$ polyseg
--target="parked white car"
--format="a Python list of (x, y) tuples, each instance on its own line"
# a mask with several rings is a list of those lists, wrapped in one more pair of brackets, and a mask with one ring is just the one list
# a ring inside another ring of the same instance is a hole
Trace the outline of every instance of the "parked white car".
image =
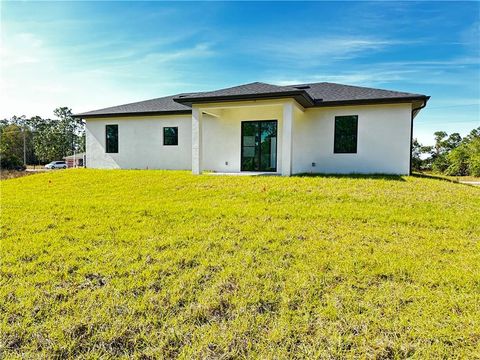
[(46, 169), (66, 169), (67, 167), (67, 165), (65, 161), (54, 161), (46, 165), (45, 166)]

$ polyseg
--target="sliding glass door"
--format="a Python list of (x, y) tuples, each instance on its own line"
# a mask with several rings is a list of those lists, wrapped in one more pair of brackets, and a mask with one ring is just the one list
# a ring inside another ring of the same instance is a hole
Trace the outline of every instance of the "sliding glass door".
[(242, 142), (241, 157), (241, 171), (255, 171), (276, 172), (277, 153), (277, 120), (269, 120), (267, 121), (244, 121), (241, 125), (241, 137)]

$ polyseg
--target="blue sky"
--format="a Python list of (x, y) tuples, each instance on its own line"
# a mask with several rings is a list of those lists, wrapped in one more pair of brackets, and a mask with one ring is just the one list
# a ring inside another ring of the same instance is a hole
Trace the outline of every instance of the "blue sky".
[(433, 96), (428, 105), (415, 120), (415, 134), (423, 143), (431, 143), (436, 130), (465, 134), (480, 124), (480, 2), (451, 2), (238, 2), (176, 3), (154, 2), (0, 2), (1, 29), (0, 118), (9, 117), (16, 114), (51, 116), (54, 107), (67, 106), (78, 112), (182, 92), (208, 90), (256, 81), (278, 84), (327, 81), (420, 93)]

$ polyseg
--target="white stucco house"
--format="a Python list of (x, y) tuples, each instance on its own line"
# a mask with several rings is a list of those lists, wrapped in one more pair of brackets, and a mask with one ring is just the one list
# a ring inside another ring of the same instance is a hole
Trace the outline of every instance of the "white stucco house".
[(271, 172), (287, 176), (298, 173), (363, 173), (410, 174), (410, 166), (413, 120), (430, 98), (424, 95), (322, 82), (287, 86), (278, 86), (257, 82), (209, 92), (188, 93), (149, 100), (82, 113), (74, 116), (86, 120), (86, 166), (92, 168), (154, 169), (189, 169), (195, 174), (210, 171), (226, 173), (249, 172)]

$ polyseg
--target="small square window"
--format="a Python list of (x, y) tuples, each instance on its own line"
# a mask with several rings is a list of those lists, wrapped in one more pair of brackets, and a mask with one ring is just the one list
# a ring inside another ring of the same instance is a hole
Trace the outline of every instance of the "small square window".
[(178, 127), (164, 127), (163, 130), (164, 141), (163, 144), (166, 145), (178, 145)]

